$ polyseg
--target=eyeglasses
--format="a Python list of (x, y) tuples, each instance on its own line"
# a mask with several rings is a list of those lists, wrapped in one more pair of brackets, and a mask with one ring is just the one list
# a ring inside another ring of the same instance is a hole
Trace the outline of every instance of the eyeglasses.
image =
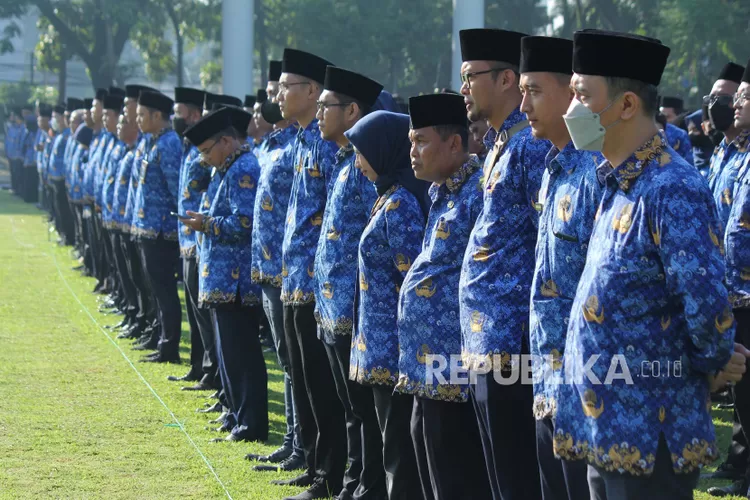
[(207, 158), (210, 154), (214, 147), (218, 144), (219, 140), (218, 139), (214, 141), (214, 143), (205, 151), (201, 151), (200, 154), (201, 158), (205, 161), (207, 161)]
[(333, 107), (345, 107), (351, 104), (353, 102), (337, 103), (326, 103), (322, 101), (318, 101), (317, 104), (316, 102), (318, 111), (324, 111), (328, 109), (326, 108)]
[(736, 105), (744, 105), (744, 103), (748, 100), (750, 100), (750, 94), (746, 93), (742, 92), (744, 93), (738, 93), (734, 94), (733, 99), (733, 104)]
[(467, 85), (470, 90), (471, 88), (471, 80), (473, 77), (485, 74), (502, 71), (509, 68), (493, 68), (488, 70), (483, 71), (463, 73), (460, 75), (462, 83)]
[(702, 103), (705, 106), (710, 106), (718, 102), (727, 105), (731, 104), (735, 96), (723, 94), (721, 95), (716, 95), (712, 94), (710, 95), (703, 96)]
[(279, 83), (278, 86), (278, 92), (287, 92), (289, 89), (289, 87), (300, 85), (310, 84), (313, 83), (309, 81), (305, 81), (303, 82), (283, 83)]

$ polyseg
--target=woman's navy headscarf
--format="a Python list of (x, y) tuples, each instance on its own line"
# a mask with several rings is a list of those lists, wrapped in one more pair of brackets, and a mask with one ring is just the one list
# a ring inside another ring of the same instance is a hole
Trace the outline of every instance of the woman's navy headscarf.
[(412, 169), (409, 155), (410, 143), (408, 136), (410, 125), (410, 119), (408, 115), (386, 111), (374, 111), (357, 122), (345, 135), (356, 149), (361, 153), (378, 175), (375, 185), (379, 195), (383, 195), (387, 190), (395, 184), (399, 184), (412, 193), (417, 199), (425, 215), (428, 213), (431, 203), (428, 193), (429, 183), (416, 178)]

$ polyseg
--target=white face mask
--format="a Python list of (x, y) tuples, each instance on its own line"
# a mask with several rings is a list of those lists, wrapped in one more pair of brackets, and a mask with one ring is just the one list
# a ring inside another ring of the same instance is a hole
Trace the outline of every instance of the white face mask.
[(585, 106), (577, 99), (573, 99), (567, 113), (563, 117), (574, 145), (577, 150), (584, 150), (601, 152), (603, 147), (606, 130), (619, 122), (619, 119), (606, 127), (601, 125), (601, 114), (612, 106), (619, 96), (612, 100), (600, 113), (595, 113)]
[(52, 129), (56, 132), (60, 132), (62, 127), (61, 126), (61, 125), (56, 118), (57, 117), (53, 117), (51, 120), (50, 125)]

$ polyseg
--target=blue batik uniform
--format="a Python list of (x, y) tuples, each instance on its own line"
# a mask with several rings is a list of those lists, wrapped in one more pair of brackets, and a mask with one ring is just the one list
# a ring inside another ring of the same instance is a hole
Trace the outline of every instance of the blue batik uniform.
[(314, 302), (313, 264), (322, 225), (327, 194), (327, 184), (337, 148), (336, 144), (322, 139), (317, 120), (313, 120), (306, 128), (298, 130), (293, 153), (293, 163), (295, 171), (287, 214), (282, 250), (282, 287), (281, 300), (286, 305), (306, 305)]
[(254, 306), (260, 303), (260, 287), (252, 283), (250, 269), (251, 264), (250, 253), (252, 226), (252, 215), (260, 170), (257, 160), (251, 151), (249, 145), (243, 145), (225, 160), (224, 164), (218, 169), (215, 177), (219, 178), (219, 185), (203, 224), (203, 241), (201, 249), (199, 287), (199, 302), (202, 307), (215, 306), (225, 304), (234, 304), (239, 296), (243, 306)]
[(315, 315), (321, 330), (323, 340), (330, 344), (334, 344), (337, 336), (353, 335), (353, 313), (359, 241), (377, 197), (377, 193), (372, 184), (354, 165), (355, 156), (353, 146), (349, 145), (342, 148), (336, 153), (330, 174), (328, 198), (314, 263), (316, 309)]
[(60, 181), (65, 179), (66, 165), (66, 153), (68, 150), (68, 145), (70, 140), (71, 132), (69, 128), (66, 128), (59, 134), (55, 138), (52, 146), (48, 172), (49, 181)]
[(116, 146), (120, 142), (116, 135), (109, 133), (110, 136), (103, 150), (94, 181), (95, 204), (100, 212), (104, 209), (104, 198), (103, 200), (104, 186), (108, 172), (110, 158)]
[(745, 153), (742, 158), (733, 202), (725, 232), (726, 266), (726, 280), (730, 301), (733, 307), (746, 309), (750, 308), (750, 153)]
[(38, 130), (34, 132), (30, 131), (27, 129), (24, 136), (23, 141), (23, 153), (24, 167), (28, 167), (35, 166), (36, 158), (36, 144), (37, 134)]
[(139, 132), (136, 143), (133, 160), (130, 169), (130, 181), (126, 200), (123, 227), (127, 226), (127, 231), (133, 233), (134, 206), (135, 206), (136, 195), (140, 181), (140, 177), (141, 167), (146, 154), (151, 135)]
[(539, 199), (541, 210), (536, 250), (536, 264), (532, 284), (532, 296), (530, 314), (530, 347), (534, 380), (534, 414), (537, 419), (552, 417), (556, 410), (556, 385), (545, 383), (549, 376), (560, 376), (568, 322), (576, 289), (584, 267), (595, 215), (602, 193), (602, 187), (597, 178), (596, 169), (603, 158), (600, 154), (576, 150), (571, 141), (562, 151), (553, 146), (545, 160), (546, 169), (543, 175)]
[(124, 232), (130, 232), (130, 220), (126, 216), (126, 208), (130, 183), (132, 166), (135, 154), (135, 145), (130, 146), (124, 145), (124, 153), (116, 168), (111, 215), (112, 228), (113, 227)]
[(397, 306), (401, 287), (405, 277), (421, 251), (424, 231), (424, 216), (418, 200), (411, 192), (396, 184), (377, 199), (369, 221), (362, 234), (358, 251), (359, 282), (356, 292), (358, 296), (357, 313), (353, 336), (349, 370), (349, 378), (363, 384), (395, 386), (399, 376), (399, 344)]
[[(734, 321), (723, 282), (725, 267), (717, 235), (719, 223), (704, 178), (656, 135), (614, 170), (607, 161), (596, 172), (605, 189), (596, 216), (587, 259), (574, 300), (567, 334), (564, 363), (567, 383), (559, 386), (554, 446), (556, 454), (567, 460), (584, 459), (598, 468), (637, 476), (652, 474), (661, 434), (666, 440), (675, 473), (687, 473), (718, 458), (711, 415), (711, 403), (707, 376), (724, 367), (731, 355), (734, 336)], [(584, 374), (584, 364), (592, 367)], [(626, 372), (633, 378), (628, 384)]]
[(712, 156), (711, 167), (708, 180), (712, 191), (722, 228), (719, 236), (723, 239), (723, 229), (727, 224), (734, 196), (734, 191), (740, 166), (743, 158), (747, 153), (750, 142), (750, 130), (744, 130), (729, 144), (725, 138)]
[(105, 227), (113, 229), (119, 229), (119, 225), (114, 218), (114, 203), (115, 191), (119, 183), (118, 172), (122, 158), (124, 157), (128, 150), (127, 146), (120, 140), (115, 139), (113, 147), (107, 158), (102, 184), (101, 201), (101, 212), (102, 222)]
[(44, 177), (44, 160), (46, 144), (48, 137), (46, 132), (39, 128), (36, 132), (34, 137), (35, 161), (39, 175), (41, 181)]
[(5, 152), (7, 157), (12, 160), (17, 159), (22, 157), (21, 148), (20, 146), (23, 135), (24, 128), (22, 124), (13, 123), (8, 126), (6, 131), (5, 142)]
[[(199, 213), (202, 196), (209, 184), (211, 176), (211, 169), (201, 161), (201, 156), (197, 147), (193, 146), (185, 140), (183, 146), (183, 157), (180, 170), (178, 208), (178, 213), (185, 214), (190, 211)], [(183, 258), (196, 258), (196, 235), (193, 229), (181, 222), (178, 221), (180, 253)]]
[(80, 204), (84, 202), (83, 197), (83, 173), (86, 168), (86, 163), (88, 162), (89, 150), (76, 141), (76, 145), (71, 159), (70, 168), (70, 182), (68, 188), (68, 195), (72, 203)]
[[(491, 359), (492, 355), (499, 355), (504, 364), (510, 360), (509, 355), (521, 355), (522, 345), (528, 340), (528, 317), (530, 290), (534, 266), (534, 250), (536, 242), (538, 216), (536, 207), (544, 166), (544, 159), (551, 146), (550, 142), (533, 139), (530, 127), (526, 127), (510, 138), (500, 154), (490, 151), (485, 162), (485, 180), (483, 209), (473, 230), (464, 254), (458, 297), (460, 305), (462, 337), (462, 352), (464, 360), (472, 369)], [(524, 120), (524, 116), (517, 107), (504, 122), (499, 132), (502, 138), (512, 128)]]
[[(425, 398), (453, 402), (465, 402), (468, 397), (468, 385), (450, 385), (450, 357), (461, 355), (461, 327), (457, 300), (462, 257), (472, 229), (482, 208), (483, 187), (481, 165), (474, 155), (469, 160), (442, 185), (431, 185), (430, 192), (432, 206), (429, 213), (421, 252), (412, 265), (402, 284), (398, 303), (399, 375), (396, 391)], [(440, 371), (435, 368), (436, 380), (426, 380), (426, 365), (432, 362), (428, 355), (444, 356), (446, 368)], [(438, 383), (437, 374), (442, 374), (446, 383)]]
[(94, 204), (94, 179), (97, 169), (97, 162), (101, 161), (101, 152), (105, 146), (107, 138), (106, 131), (101, 131), (97, 133), (95, 131), (89, 150), (88, 161), (82, 170), (82, 177), (81, 184), (83, 195), (83, 201), (88, 204)]
[(690, 165), (694, 165), (693, 153), (688, 133), (681, 128), (670, 123), (667, 123), (664, 132), (667, 138), (668, 143), (670, 147), (680, 154)]
[(294, 166), (293, 149), (297, 131), (295, 126), (291, 125), (286, 128), (274, 131), (264, 144), (266, 151), (262, 152), (259, 159), (261, 170), (254, 210), (254, 228), (252, 236), (252, 273), (253, 281), (260, 284), (269, 284), (281, 289), (282, 279), (282, 242), (284, 237), (285, 223), (294, 176)]
[(177, 241), (177, 221), (170, 213), (176, 211), (179, 194), (179, 177), (182, 146), (178, 135), (170, 128), (165, 128), (148, 139), (146, 148), (138, 169), (138, 184), (133, 206), (132, 233), (139, 238), (156, 239), (161, 235), (164, 239)]

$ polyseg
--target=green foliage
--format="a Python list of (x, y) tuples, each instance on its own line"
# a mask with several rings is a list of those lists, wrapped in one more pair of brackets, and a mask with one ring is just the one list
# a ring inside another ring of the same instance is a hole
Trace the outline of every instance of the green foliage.
[(58, 96), (57, 89), (51, 86), (31, 85), (27, 82), (9, 83), (0, 83), (0, 102), (9, 107), (20, 106), (20, 105), (33, 103), (38, 100), (43, 102), (52, 103), (56, 103)]
[(218, 85), (222, 82), (222, 62), (220, 58), (217, 59), (206, 62), (201, 68), (199, 76), (202, 88), (207, 88)]

